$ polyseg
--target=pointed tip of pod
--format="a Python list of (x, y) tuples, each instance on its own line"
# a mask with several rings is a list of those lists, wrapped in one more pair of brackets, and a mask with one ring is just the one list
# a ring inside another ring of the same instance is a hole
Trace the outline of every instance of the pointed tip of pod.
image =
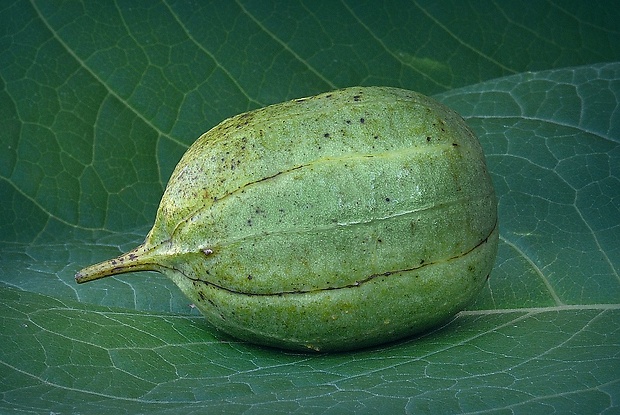
[(120, 269), (113, 265), (113, 260), (108, 260), (103, 262), (88, 266), (79, 271), (75, 275), (75, 281), (79, 284), (122, 273), (123, 272), (128, 272)]
[(152, 260), (148, 250), (142, 245), (133, 250), (111, 259), (88, 266), (79, 271), (75, 275), (75, 281), (79, 284), (110, 276), (131, 272), (153, 270), (157, 270), (156, 265)]

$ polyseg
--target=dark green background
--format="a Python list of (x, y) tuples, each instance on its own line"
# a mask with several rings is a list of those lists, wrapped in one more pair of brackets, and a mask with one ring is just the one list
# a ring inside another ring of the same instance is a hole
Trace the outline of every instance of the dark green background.
[[(0, 1), (0, 412), (31, 413), (305, 413), (618, 413), (620, 409), (620, 91), (620, 8), (615, 1), (390, 1), (324, 1), (68, 2)], [(225, 118), (256, 107), (350, 85), (390, 85), (430, 94), (461, 113), (480, 137), (499, 197), (501, 239), (497, 264), (481, 297), (447, 327), (416, 339), (354, 353), (320, 356), (289, 353), (243, 344), (211, 329), (170, 282), (158, 274), (144, 273), (77, 286), (72, 277), (81, 266), (116, 255), (140, 243), (152, 223), (158, 202), (172, 169), (196, 137)]]

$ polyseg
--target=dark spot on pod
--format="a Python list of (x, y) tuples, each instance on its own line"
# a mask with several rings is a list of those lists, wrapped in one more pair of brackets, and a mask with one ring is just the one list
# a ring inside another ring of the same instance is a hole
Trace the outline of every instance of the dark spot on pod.
[(365, 119), (364, 118), (360, 118), (360, 123), (363, 124), (365, 123)]
[(329, 138), (330, 136), (330, 134), (329, 133), (325, 133), (324, 136), (324, 138)]
[(361, 96), (359, 95), (355, 95), (354, 94), (353, 99), (355, 102), (359, 102), (361, 100)]
[(430, 142), (431, 141), (431, 137), (429, 136), (427, 136), (426, 139), (427, 142)]
[(253, 278), (253, 276), (252, 275), (248, 275), (247, 278), (248, 280), (252, 280)]

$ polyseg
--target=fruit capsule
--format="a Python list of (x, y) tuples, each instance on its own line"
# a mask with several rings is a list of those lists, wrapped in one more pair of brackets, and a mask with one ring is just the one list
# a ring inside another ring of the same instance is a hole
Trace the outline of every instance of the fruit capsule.
[(338, 351), (370, 346), (406, 337), (446, 321), (467, 305), (481, 289), (494, 264), (498, 241), (498, 226), (495, 194), (479, 141), (458, 114), (432, 99), (411, 91), (384, 87), (353, 87), (265, 107), (229, 118), (201, 136), (188, 150), (175, 169), (162, 198), (153, 227), (143, 244), (120, 257), (87, 267), (75, 275), (78, 283), (127, 272), (150, 270), (166, 274), (198, 308), (212, 325), (237, 338), (260, 344), (298, 350)]

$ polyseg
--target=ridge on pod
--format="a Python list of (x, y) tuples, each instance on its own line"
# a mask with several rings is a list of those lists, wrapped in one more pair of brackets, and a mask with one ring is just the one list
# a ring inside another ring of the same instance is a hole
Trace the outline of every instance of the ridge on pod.
[(295, 350), (339, 351), (371, 346), (406, 337), (447, 321), (474, 299), (485, 283), (495, 261), (498, 242), (497, 201), (479, 141), (458, 114), (433, 99), (411, 91), (386, 87), (353, 87), (269, 106), (229, 118), (202, 135), (185, 153), (172, 174), (157, 211), (155, 223), (142, 245), (116, 258), (87, 267), (76, 274), (77, 283), (134, 271), (157, 271), (169, 277), (216, 328), (247, 342)]

